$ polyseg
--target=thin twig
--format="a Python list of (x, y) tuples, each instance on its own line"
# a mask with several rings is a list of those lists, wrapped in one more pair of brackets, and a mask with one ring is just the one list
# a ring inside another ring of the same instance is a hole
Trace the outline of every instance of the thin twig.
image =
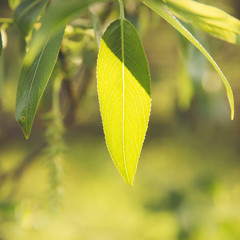
[(11, 24), (14, 22), (12, 18), (0, 18), (0, 24), (4, 23)]

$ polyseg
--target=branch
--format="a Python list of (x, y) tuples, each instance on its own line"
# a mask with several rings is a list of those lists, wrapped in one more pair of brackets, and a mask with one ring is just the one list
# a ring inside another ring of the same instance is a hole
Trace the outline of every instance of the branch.
[(3, 172), (0, 176), (0, 188), (7, 180), (11, 179), (16, 180), (21, 178), (23, 174), (37, 158), (35, 157), (46, 147), (46, 143), (45, 143), (41, 145), (36, 149), (24, 158), (21, 162), (14, 170), (4, 173)]

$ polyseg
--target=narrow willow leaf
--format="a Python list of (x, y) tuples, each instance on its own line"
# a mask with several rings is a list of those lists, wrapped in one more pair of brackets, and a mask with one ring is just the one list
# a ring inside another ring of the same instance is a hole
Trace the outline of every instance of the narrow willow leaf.
[(26, 37), (31, 30), (36, 20), (39, 16), (46, 5), (48, 1), (49, 0), (23, 0), (18, 6), (14, 12), (14, 20), (17, 26), (21, 32)]
[(211, 56), (206, 50), (192, 34), (182, 25), (168, 9), (166, 5), (162, 2), (161, 1), (149, 0), (143, 0), (142, 2), (158, 14), (170, 24), (185, 37), (204, 55), (213, 66), (221, 78), (224, 84), (226, 89), (227, 95), (231, 110), (231, 119), (235, 118), (234, 117), (234, 102), (233, 95), (231, 87), (226, 78), (219, 67)]
[(100, 0), (60, 0), (53, 2), (41, 20), (43, 22), (41, 27), (37, 33), (33, 38), (30, 44), (30, 48), (29, 53), (26, 59), (26, 64), (30, 64), (39, 52), (48, 38), (50, 34), (51, 34), (57, 31), (66, 25), (67, 22), (76, 16), (76, 14), (80, 13), (88, 8), (88, 6)]
[[(63, 37), (64, 32), (62, 29), (60, 32), (52, 36), (46, 41), (44, 46), (40, 53), (34, 60), (30, 65), (26, 65), (25, 61), (24, 61), (19, 80), (18, 84), (16, 104), (16, 109), (15, 116), (17, 121), (23, 130), (26, 138), (28, 138), (30, 134), (33, 123), (38, 106), (44, 91), (46, 87), (57, 59), (58, 54)], [(26, 56), (27, 58), (28, 52)]]
[(142, 45), (135, 28), (126, 20), (117, 20), (108, 27), (101, 40), (97, 66), (98, 91), (100, 107), (102, 118), (106, 142), (111, 156), (117, 168), (126, 182), (132, 186), (134, 178), (139, 157), (144, 140), (148, 125), (151, 104), (150, 91), (150, 77), (148, 65)]
[(215, 7), (200, 3), (190, 0), (164, 0), (167, 6), (177, 17), (186, 22), (191, 24), (216, 37), (228, 42), (235, 44), (240, 44), (240, 20)]

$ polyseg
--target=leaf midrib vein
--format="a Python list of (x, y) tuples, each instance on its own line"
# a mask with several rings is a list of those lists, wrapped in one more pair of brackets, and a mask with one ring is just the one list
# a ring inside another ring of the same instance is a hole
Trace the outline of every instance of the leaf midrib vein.
[(129, 177), (127, 168), (126, 164), (125, 147), (125, 69), (124, 46), (124, 20), (122, 16), (120, 20), (121, 30), (121, 40), (122, 58), (122, 72), (123, 88), (122, 86), (123, 92), (123, 107), (122, 124), (122, 134), (123, 152), (123, 159), (126, 172), (126, 175), (129, 183)]
[(33, 76), (29, 90), (27, 102), (26, 111), (26, 130), (29, 128), (27, 128), (28, 126), (28, 108), (29, 104), (30, 94), (32, 90), (33, 85), (35, 77), (36, 77), (36, 72), (37, 74), (38, 70), (41, 60), (45, 50), (50, 38), (49, 38), (44, 47), (43, 48), (43, 49), (39, 57), (39, 59), (37, 63), (35, 73), (34, 71), (34, 76)]

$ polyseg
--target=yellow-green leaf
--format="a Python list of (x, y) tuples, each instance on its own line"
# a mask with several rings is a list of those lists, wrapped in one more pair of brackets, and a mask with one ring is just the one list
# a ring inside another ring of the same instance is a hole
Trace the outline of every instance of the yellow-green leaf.
[(234, 117), (234, 102), (233, 93), (230, 85), (228, 81), (224, 75), (219, 67), (211, 56), (207, 51), (193, 35), (183, 26), (169, 10), (166, 5), (162, 1), (150, 0), (143, 0), (142, 2), (154, 11), (164, 19), (171, 25), (186, 38), (200, 51), (202, 52), (202, 53), (212, 65), (215, 69), (221, 78), (226, 89), (227, 95), (231, 110), (231, 119), (235, 118)]
[(150, 77), (148, 65), (141, 42), (135, 29), (131, 23), (126, 20), (122, 19), (114, 22), (108, 27), (101, 40), (97, 66), (98, 91), (100, 107), (102, 118), (106, 142), (111, 156), (116, 166), (124, 179), (128, 184), (132, 185), (138, 162), (148, 125), (151, 104), (150, 91)]
[(177, 17), (186, 22), (191, 24), (216, 37), (228, 42), (235, 44), (240, 44), (240, 21), (236, 18), (219, 9), (215, 7), (200, 3), (190, 0), (164, 0), (167, 6)]

